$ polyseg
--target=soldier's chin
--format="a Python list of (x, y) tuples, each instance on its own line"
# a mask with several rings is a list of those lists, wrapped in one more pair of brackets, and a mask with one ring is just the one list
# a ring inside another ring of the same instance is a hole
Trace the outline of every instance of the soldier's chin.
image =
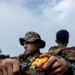
[(25, 52), (27, 54), (31, 54), (29, 52)]

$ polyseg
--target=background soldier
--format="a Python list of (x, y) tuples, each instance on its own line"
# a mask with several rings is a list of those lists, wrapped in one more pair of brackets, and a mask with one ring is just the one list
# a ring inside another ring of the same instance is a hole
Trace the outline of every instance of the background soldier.
[(48, 52), (50, 54), (57, 56), (57, 55), (63, 57), (61, 58), (65, 58), (70, 64), (71, 62), (71, 65), (73, 69), (73, 70), (75, 74), (75, 47), (67, 47), (69, 40), (69, 32), (66, 30), (59, 30), (56, 34), (56, 40), (57, 46), (54, 46), (49, 49)]
[(64, 49), (67, 47), (69, 40), (69, 32), (66, 30), (59, 30), (56, 34), (56, 38), (55, 42), (57, 43), (57, 46), (50, 47), (50, 49), (48, 51), (50, 54), (57, 55)]

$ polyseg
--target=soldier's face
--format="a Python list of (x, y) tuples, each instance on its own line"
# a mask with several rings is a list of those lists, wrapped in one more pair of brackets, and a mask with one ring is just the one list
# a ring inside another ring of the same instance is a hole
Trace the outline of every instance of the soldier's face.
[(30, 54), (36, 53), (39, 48), (38, 44), (37, 43), (25, 42), (24, 45), (25, 53), (27, 54), (31, 53)]

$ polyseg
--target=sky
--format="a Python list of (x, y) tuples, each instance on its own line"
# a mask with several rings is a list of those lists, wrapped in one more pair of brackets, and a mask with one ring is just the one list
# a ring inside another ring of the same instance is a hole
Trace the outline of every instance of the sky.
[(15, 56), (19, 55), (19, 54), (24, 52), (24, 50), (23, 46), (20, 45), (19, 40), (20, 37), (24, 37), (25, 33), (27, 33), (29, 31), (34, 31), (40, 34), (42, 39), (46, 41), (46, 45), (44, 49), (41, 49), (41, 52), (47, 52), (50, 47), (58, 44), (55, 43), (55, 35), (57, 31), (61, 29), (65, 29), (69, 31), (70, 35), (70, 38), (68, 46), (71, 47), (71, 46), (75, 46), (75, 38), (74, 34), (75, 30), (75, 0), (0, 0), (0, 49), (2, 50), (2, 54), (13, 56)]

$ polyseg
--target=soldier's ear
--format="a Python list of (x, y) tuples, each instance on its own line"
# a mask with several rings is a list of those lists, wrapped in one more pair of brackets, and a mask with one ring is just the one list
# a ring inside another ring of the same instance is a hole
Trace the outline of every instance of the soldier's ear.
[(68, 44), (69, 43), (69, 39), (65, 42)]
[(56, 43), (58, 43), (58, 40), (55, 40)]
[(67, 41), (69, 44), (69, 39)]

